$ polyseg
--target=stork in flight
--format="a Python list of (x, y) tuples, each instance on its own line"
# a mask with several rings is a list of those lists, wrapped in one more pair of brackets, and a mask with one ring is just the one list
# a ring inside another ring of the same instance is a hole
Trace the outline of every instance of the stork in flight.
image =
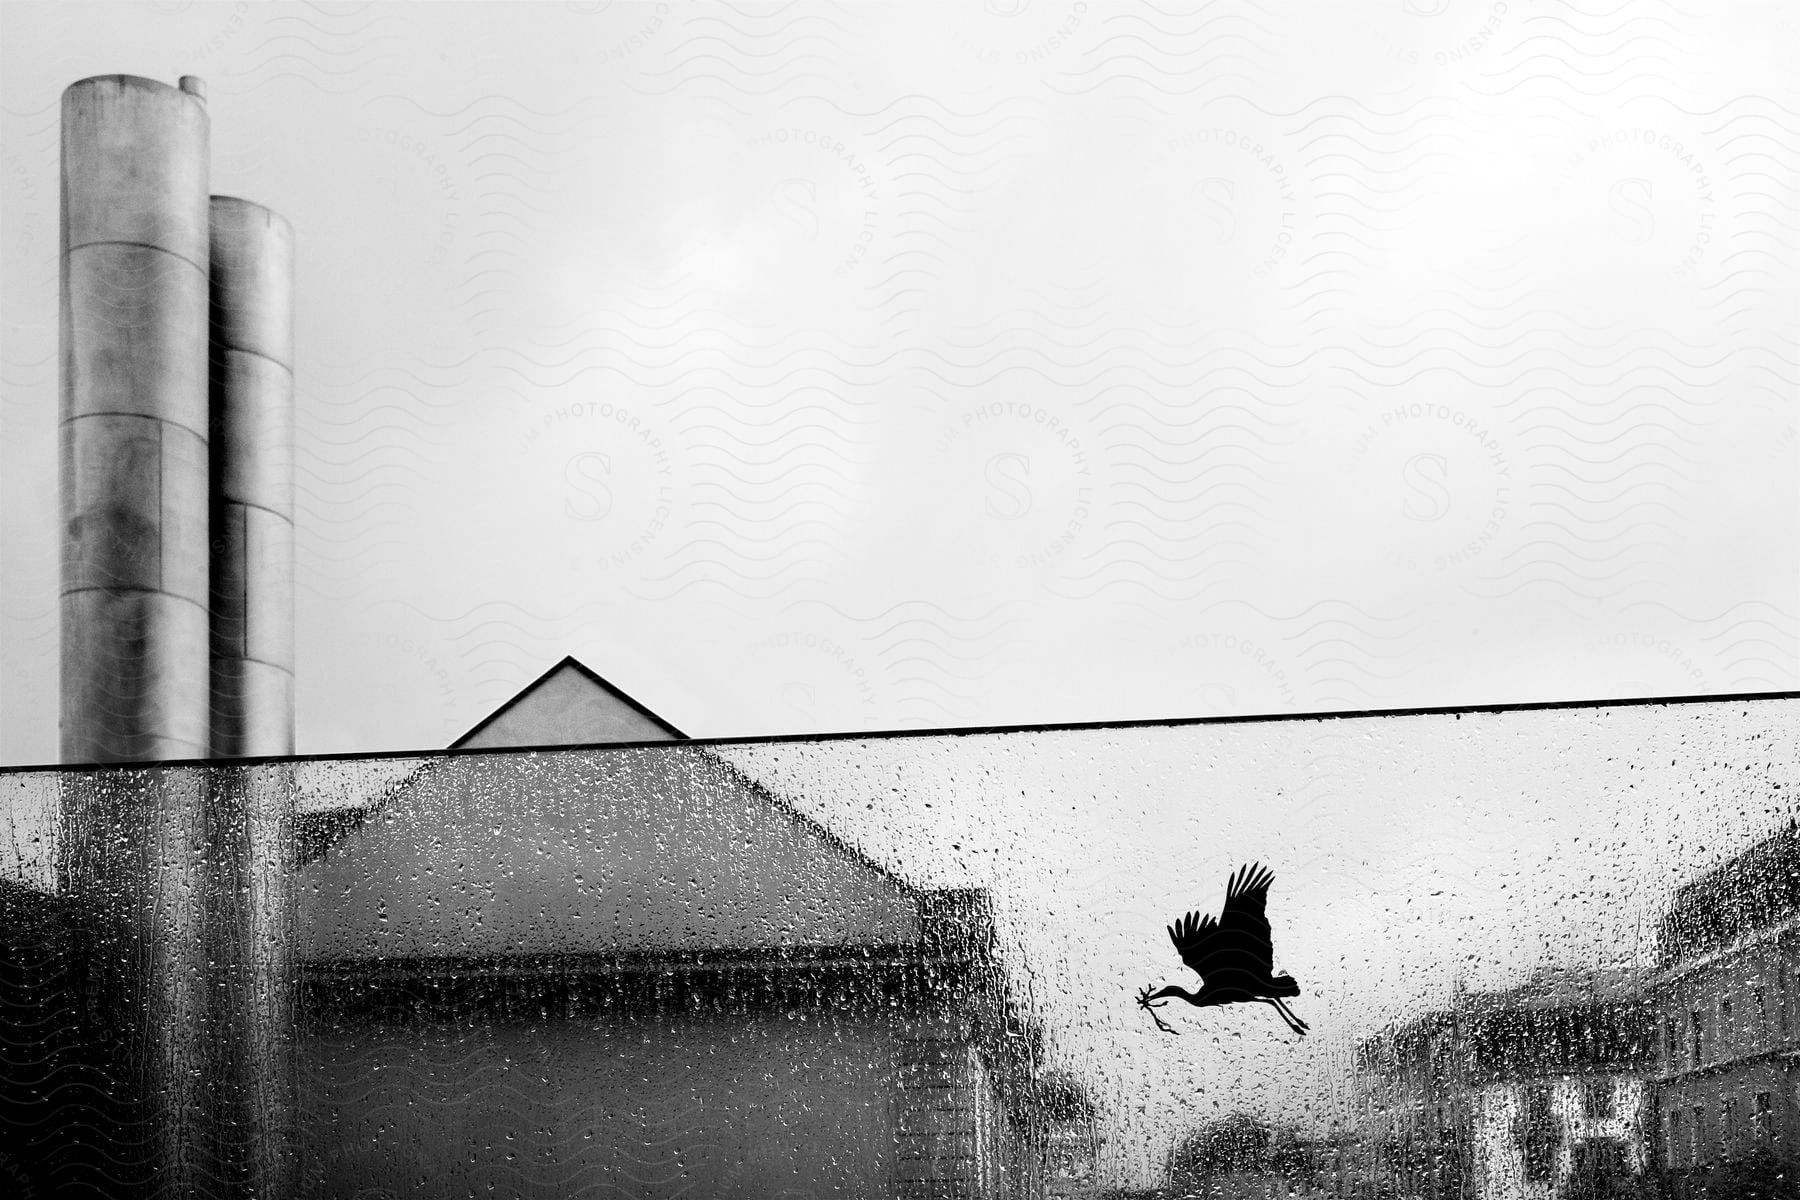
[(1226, 899), (1219, 919), (1190, 912), (1167, 930), (1184, 964), (1202, 976), (1202, 988), (1193, 994), (1172, 985), (1153, 992), (1148, 985), (1138, 994), (1138, 1004), (1151, 1013), (1158, 1027), (1172, 1034), (1176, 1032), (1155, 1013), (1158, 1002), (1177, 997), (1199, 1007), (1257, 1000), (1270, 1004), (1296, 1033), (1304, 1036), (1310, 1028), (1287, 1008), (1283, 998), (1299, 995), (1299, 986), (1289, 974), (1273, 975), (1271, 929), (1266, 914), (1267, 891), (1274, 877), (1267, 869), (1255, 864), (1240, 868), (1229, 880)]

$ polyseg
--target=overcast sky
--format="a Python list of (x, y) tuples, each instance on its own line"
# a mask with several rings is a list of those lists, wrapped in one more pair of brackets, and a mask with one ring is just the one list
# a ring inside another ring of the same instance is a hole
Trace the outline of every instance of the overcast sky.
[(0, 12), (0, 311), (4, 324), (0, 459), (0, 761), (55, 760), (58, 95), (91, 74), (202, 75), (210, 86), (214, 188), (278, 208), (298, 229), (298, 745), (306, 752), (443, 746), (563, 655), (573, 653), (690, 734), (726, 735), (1795, 688), (1797, 619), (1794, 22), (1783, 4), (1569, 6), (1440, 0), (1133, 8), (1028, 0), (933, 6), (207, 4), (165, 0), (122, 7), (8, 2)]

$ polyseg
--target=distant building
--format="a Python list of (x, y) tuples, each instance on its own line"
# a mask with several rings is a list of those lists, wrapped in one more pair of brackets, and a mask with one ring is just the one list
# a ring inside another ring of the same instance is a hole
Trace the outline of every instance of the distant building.
[(154, 814), (158, 797), (238, 778), (334, 795), (347, 804), (309, 803), (294, 817), (291, 936), (297, 1020), (268, 1035), (296, 1058), (297, 1192), (314, 1197), (611, 1194), (761, 1198), (830, 1195), (1007, 1200), (1046, 1195), (1054, 1120), (1039, 1112), (1042, 1041), (999, 961), (985, 892), (920, 889), (880, 867), (705, 745), (691, 743), (571, 659), (550, 671), (448, 753), (413, 760), (323, 759), (236, 767), (195, 764), (11, 775), (15, 882), (1, 887), (0, 1057), (14, 1066), (0, 1091), (0, 1126), (31, 1141), (28, 1156), (9, 1159), (49, 1192), (104, 1181), (145, 1189), (164, 1161), (165, 1119), (140, 1108), (125, 1057), (98, 1053), (89, 1027), (123, 1045), (93, 1006), (82, 911), (60, 893), (65, 858), (87, 843), (59, 839), (58, 800), (96, 796)]
[(1046, 1147), (1048, 1158), (1047, 1195), (1058, 1200), (1073, 1200), (1097, 1195), (1100, 1188), (1098, 1173), (1098, 1151), (1101, 1141), (1093, 1121), (1090, 1119), (1053, 1126), (1047, 1132)]
[(1386, 1176), (1403, 1194), (1493, 1200), (1544, 1200), (1581, 1195), (1593, 1180), (1639, 1179), (1649, 1167), (1649, 1008), (1628, 979), (1601, 975), (1540, 976), (1504, 992), (1457, 994), (1449, 1008), (1426, 1014), (1366, 1040), (1357, 1049), (1357, 1088), (1362, 1114), (1361, 1138), (1374, 1173)]
[(1328, 1134), (1303, 1139), (1306, 1162), (1306, 1176), (1314, 1196), (1346, 1200), (1364, 1195), (1372, 1190), (1372, 1180), (1367, 1168), (1367, 1156), (1357, 1134), (1335, 1127)]
[(1461, 1057), (1455, 1009), (1427, 1013), (1380, 1032), (1361, 1043), (1356, 1049), (1355, 1092), (1360, 1115), (1356, 1156), (1359, 1177), (1388, 1179), (1408, 1194), (1434, 1197), (1460, 1195), (1467, 1170), (1470, 1119), (1467, 1080)]
[[(577, 1193), (597, 1185), (628, 1186), (634, 1195), (769, 1196), (843, 1194), (991, 1198), (1040, 1194), (1044, 1152), (1029, 1139), (1036, 1031), (1020, 1018), (996, 958), (985, 893), (920, 891), (871, 862), (706, 747), (669, 745), (681, 735), (571, 660), (554, 669), (458, 744), (492, 749), (439, 758), (302, 868), (298, 881), (303, 979), (302, 1126), (316, 1194), (339, 1195), (374, 1186), (396, 1195), (486, 1191)], [(523, 753), (501, 747), (572, 743), (580, 747)], [(634, 748), (588, 748), (623, 735)]]
[(1041, 1122), (1046, 1155), (1047, 1195), (1055, 1200), (1092, 1197), (1099, 1193), (1099, 1148), (1104, 1140), (1098, 1130), (1098, 1111), (1085, 1087), (1069, 1076), (1058, 1072), (1039, 1077), (1035, 1091), (1033, 1108), (1036, 1119)]
[(1650, 1007), (1632, 976), (1585, 973), (1580, 976), (1540, 977), (1507, 992), (1476, 994), (1462, 1021), (1473, 1122), (1473, 1175), (1477, 1194), (1487, 1200), (1577, 1196), (1643, 1177), (1650, 1168)]
[(1661, 1162), (1679, 1193), (1692, 1194), (1709, 1173), (1749, 1159), (1762, 1150), (1792, 1170), (1800, 1166), (1800, 1038), (1796, 1038), (1796, 970), (1800, 968), (1800, 830), (1792, 823), (1677, 891), (1659, 926), (1655, 1089), (1661, 1124)]

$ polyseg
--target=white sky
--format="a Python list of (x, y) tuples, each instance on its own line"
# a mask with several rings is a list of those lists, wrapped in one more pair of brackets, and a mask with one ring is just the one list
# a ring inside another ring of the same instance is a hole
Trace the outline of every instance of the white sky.
[(10, 2), (0, 9), (0, 658), (0, 762), (55, 759), (58, 94), (96, 72), (205, 77), (213, 116), (213, 186), (278, 208), (299, 231), (298, 743), (304, 752), (441, 747), (568, 652), (694, 735), (930, 727), (1794, 688), (1797, 682), (1795, 113), (1794, 18), (1782, 4), (1579, 6), (1438, 0), (1136, 8), (1026, 0), (934, 6), (204, 4), (161, 0), (122, 7)]

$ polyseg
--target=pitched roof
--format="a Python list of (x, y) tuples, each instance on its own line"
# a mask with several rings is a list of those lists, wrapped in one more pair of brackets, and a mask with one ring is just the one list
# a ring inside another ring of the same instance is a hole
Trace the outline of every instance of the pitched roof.
[(1747, 933), (1774, 925), (1800, 910), (1800, 824), (1790, 820), (1739, 854), (1679, 888), (1658, 924), (1657, 963), (1663, 968), (1721, 948)]
[(508, 747), (586, 745), (686, 740), (685, 734), (572, 656), (566, 656), (452, 743), (450, 749), (482, 749)]

